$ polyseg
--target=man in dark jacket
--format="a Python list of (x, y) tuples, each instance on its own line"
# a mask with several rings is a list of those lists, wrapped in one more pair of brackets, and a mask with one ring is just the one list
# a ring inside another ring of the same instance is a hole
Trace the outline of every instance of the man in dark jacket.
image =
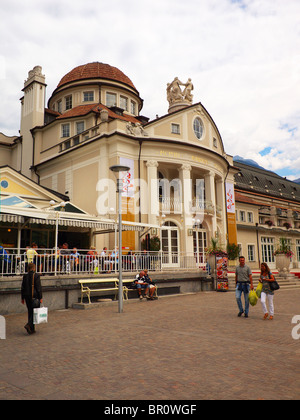
[(33, 323), (33, 299), (38, 299), (41, 304), (42, 302), (42, 289), (41, 284), (40, 277), (35, 271), (36, 268), (34, 263), (28, 263), (28, 273), (23, 276), (23, 280), (21, 288), (21, 301), (23, 305), (25, 300), (28, 312), (28, 323), (24, 327), (29, 334), (35, 333), (35, 327)]
[[(154, 300), (154, 293), (156, 289), (156, 287), (153, 281), (149, 276), (148, 274), (148, 270), (144, 270), (144, 277), (145, 281), (148, 285), (149, 289), (149, 298), (150, 300)], [(157, 297), (156, 298), (157, 300)]]

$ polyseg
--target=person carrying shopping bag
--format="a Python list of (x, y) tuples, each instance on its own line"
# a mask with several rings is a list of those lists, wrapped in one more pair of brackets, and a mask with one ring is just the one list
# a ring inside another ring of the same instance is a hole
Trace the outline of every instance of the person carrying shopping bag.
[(29, 334), (35, 333), (35, 327), (33, 321), (33, 309), (39, 307), (42, 302), (42, 290), (40, 276), (35, 272), (36, 268), (35, 264), (29, 262), (28, 267), (28, 272), (23, 277), (21, 289), (21, 302), (23, 305), (25, 301), (28, 312), (28, 323), (24, 327)]
[[(270, 315), (269, 319), (273, 321), (274, 313), (274, 305), (273, 301), (274, 295), (274, 291), (271, 290), (270, 286), (270, 282), (274, 282), (276, 280), (275, 279), (268, 266), (266, 263), (262, 263), (261, 266), (260, 282), (262, 283), (261, 297), (261, 302), (264, 315), (263, 318), (264, 320), (268, 318), (270, 311)], [(269, 309), (269, 313), (266, 304), (266, 300), (268, 300)]]
[[(252, 277), (252, 273), (249, 267), (245, 263), (245, 257), (241, 256), (239, 258), (239, 266), (236, 267), (236, 273), (235, 277), (236, 283), (236, 299), (239, 310), (238, 317), (241, 317), (244, 312), (245, 318), (248, 318), (249, 308), (249, 291), (254, 289)], [(241, 297), (243, 292), (244, 293), (245, 307), (244, 311)]]

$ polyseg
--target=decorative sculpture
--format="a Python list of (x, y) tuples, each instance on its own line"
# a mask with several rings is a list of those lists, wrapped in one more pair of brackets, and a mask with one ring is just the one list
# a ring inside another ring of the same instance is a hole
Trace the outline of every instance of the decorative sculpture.
[[(172, 83), (168, 83), (167, 86), (167, 99), (170, 105), (170, 106), (177, 102), (186, 102), (190, 104), (192, 103), (193, 96), (191, 92), (194, 88), (190, 78), (188, 79), (187, 83), (183, 83), (177, 78), (179, 77), (175, 77)], [(185, 86), (184, 90), (182, 91), (180, 86)]]
[(148, 135), (148, 134), (143, 127), (142, 124), (138, 123), (127, 122), (126, 126), (126, 130), (127, 134), (135, 136), (140, 136), (147, 137)]

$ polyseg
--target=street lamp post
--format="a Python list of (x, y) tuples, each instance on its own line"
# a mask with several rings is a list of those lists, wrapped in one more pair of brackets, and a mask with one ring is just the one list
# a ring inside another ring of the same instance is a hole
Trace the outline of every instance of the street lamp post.
[(118, 221), (119, 229), (119, 278), (118, 301), (118, 307), (119, 313), (123, 313), (123, 293), (122, 270), (122, 198), (123, 184), (123, 180), (120, 176), (120, 172), (126, 172), (130, 169), (128, 166), (118, 165), (110, 166), (110, 170), (116, 174), (117, 180), (117, 193), (119, 194), (118, 199), (118, 209), (119, 223)]
[[(54, 272), (54, 276), (57, 276), (57, 267), (58, 249), (58, 228), (59, 212), (60, 211), (56, 210), (55, 215), (56, 215), (55, 232), (55, 252), (54, 265), (55, 263)], [(60, 207), (60, 210), (64, 209), (64, 208), (66, 204), (65, 202), (61, 202), (58, 206)], [(54, 200), (51, 200), (50, 203), (51, 207), (56, 206), (56, 204)]]

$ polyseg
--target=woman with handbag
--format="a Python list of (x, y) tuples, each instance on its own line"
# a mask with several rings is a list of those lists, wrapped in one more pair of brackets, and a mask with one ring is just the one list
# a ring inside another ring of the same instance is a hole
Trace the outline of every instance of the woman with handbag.
[[(261, 296), (261, 302), (264, 315), (263, 319), (265, 320), (269, 317), (270, 320), (273, 320), (274, 314), (274, 303), (273, 305), (274, 291), (270, 288), (270, 283), (275, 281), (275, 279), (268, 266), (266, 263), (262, 263), (261, 266), (260, 282), (262, 283)], [(269, 315), (266, 303), (266, 299), (268, 301), (270, 316)]]
[(33, 309), (40, 307), (40, 303), (42, 303), (42, 290), (40, 276), (35, 272), (36, 268), (35, 264), (29, 262), (28, 267), (28, 271), (23, 277), (21, 289), (21, 301), (23, 305), (25, 300), (28, 312), (28, 323), (24, 327), (29, 334), (35, 333), (35, 327), (33, 323)]

